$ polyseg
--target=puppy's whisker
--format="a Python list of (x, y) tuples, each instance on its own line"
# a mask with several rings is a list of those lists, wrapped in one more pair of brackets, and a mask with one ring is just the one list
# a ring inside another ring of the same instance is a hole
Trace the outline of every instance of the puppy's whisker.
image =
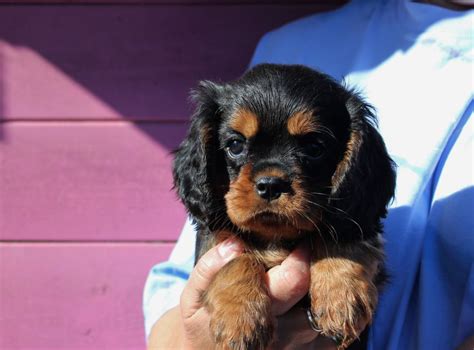
[(307, 194), (311, 195), (315, 195), (325, 197), (329, 197), (329, 194), (321, 192), (307, 192)]
[[(328, 232), (331, 236), (335, 243), (338, 243), (338, 234), (336, 229), (331, 225), (323, 221), (320, 221), (328, 228)], [(331, 213), (328, 209), (328, 208), (321, 204), (308, 200), (306, 200), (306, 202), (322, 209)]]
[(346, 197), (332, 197), (330, 193), (318, 192), (307, 192), (308, 195), (313, 195), (320, 196), (327, 199), (334, 200), (343, 200), (348, 198)]
[(284, 213), (284, 218), (288, 221), (295, 227), (297, 227), (297, 222), (295, 217), (293, 216), (295, 215), (289, 215), (289, 213)]
[(221, 212), (212, 222), (211, 220), (212, 225), (214, 225), (218, 227), (225, 226), (223, 225), (226, 219), (226, 215), (225, 212)]
[(227, 218), (227, 214), (225, 208), (225, 206), (221, 204), (216, 204), (212, 206), (211, 206), (210, 210), (215, 211), (218, 213), (217, 215), (210, 220), (209, 225), (209, 226), (213, 226), (219, 228), (219, 227), (223, 227), (225, 226), (225, 222)]
[[(347, 212), (339, 208), (332, 206), (330, 206), (331, 208), (342, 214), (343, 214), (344, 218), (348, 220), (354, 224), (358, 229), (361, 235), (362, 240), (364, 237), (364, 233), (362, 228), (359, 223), (352, 218)], [(332, 212), (330, 213), (336, 214), (338, 214), (334, 212)]]
[(307, 203), (310, 204), (311, 204), (317, 207), (327, 211), (327, 206), (326, 208), (323, 204), (315, 202), (310, 200), (306, 200)]
[(331, 214), (338, 215), (342, 214), (344, 219), (345, 219), (353, 223), (357, 228), (360, 233), (362, 240), (364, 237), (364, 233), (362, 228), (358, 222), (351, 217), (348, 213), (341, 209), (330, 205), (324, 205), (310, 200), (306, 200), (306, 203), (307, 202), (326, 211)]
[[(317, 231), (324, 245), (326, 253), (326, 256), (329, 256), (329, 253), (327, 245), (324, 237), (318, 225), (302, 210), (297, 212), (298, 214), (303, 216), (304, 218), (310, 222)], [(312, 241), (311, 242), (312, 244)]]
[(328, 231), (332, 238), (337, 245), (338, 242), (338, 235), (337, 230), (334, 228), (335, 227), (327, 222), (323, 222), (323, 223), (328, 229)]

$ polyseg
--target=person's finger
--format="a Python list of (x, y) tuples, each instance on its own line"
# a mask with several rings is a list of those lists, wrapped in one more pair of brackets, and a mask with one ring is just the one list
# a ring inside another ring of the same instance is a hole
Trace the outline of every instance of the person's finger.
[(274, 267), (267, 272), (267, 280), (270, 296), (272, 299), (272, 310), (275, 316), (281, 315), (290, 309), (302, 298), (308, 293), (310, 280), (310, 272), (309, 267), (310, 253), (308, 248), (301, 244), (293, 251), (289, 255), (280, 265)]
[(201, 300), (202, 292), (206, 290), (217, 272), (228, 262), (241, 254), (244, 248), (241, 241), (233, 237), (232, 237), (214, 247), (204, 254), (199, 260), (193, 270), (186, 286), (183, 291), (180, 301), (181, 310), (183, 318), (186, 319), (193, 316), (196, 311), (201, 307)]

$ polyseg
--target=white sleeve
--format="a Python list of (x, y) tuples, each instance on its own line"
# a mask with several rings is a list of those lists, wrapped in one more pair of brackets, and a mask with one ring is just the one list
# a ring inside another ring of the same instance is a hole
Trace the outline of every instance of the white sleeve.
[(188, 218), (185, 224), (176, 245), (173, 250), (168, 261), (157, 264), (150, 270), (145, 284), (143, 296), (143, 310), (145, 321), (146, 338), (148, 339), (151, 329), (155, 322), (167, 311), (177, 305), (178, 305), (181, 293), (186, 283), (194, 264), (196, 233), (194, 227)]

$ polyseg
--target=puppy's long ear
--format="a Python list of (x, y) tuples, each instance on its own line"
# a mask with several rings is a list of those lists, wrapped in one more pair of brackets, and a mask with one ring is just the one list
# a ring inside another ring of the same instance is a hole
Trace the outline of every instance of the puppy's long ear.
[(386, 216), (386, 207), (394, 195), (395, 183), (395, 166), (388, 154), (382, 138), (376, 129), (376, 119), (371, 106), (366, 103), (354, 92), (348, 91), (346, 102), (346, 108), (350, 118), (350, 128), (349, 137), (344, 155), (337, 167), (332, 179), (332, 192), (330, 198), (330, 204), (336, 208), (334, 215), (338, 216), (338, 231), (343, 230), (343, 236), (352, 240), (371, 239), (376, 233), (381, 231), (380, 219)]
[(220, 109), (219, 100), (224, 88), (211, 82), (206, 81), (200, 83), (198, 88), (193, 92), (192, 96), (197, 106), (191, 121), (191, 125), (188, 134), (175, 153), (175, 158), (173, 170), (174, 184), (180, 198), (193, 218), (200, 224), (210, 225), (208, 218), (215, 214), (219, 205), (218, 200), (219, 196), (215, 193), (218, 182), (217, 174), (219, 169), (220, 177), (226, 170), (220, 155), (218, 136), (218, 129), (220, 122)]

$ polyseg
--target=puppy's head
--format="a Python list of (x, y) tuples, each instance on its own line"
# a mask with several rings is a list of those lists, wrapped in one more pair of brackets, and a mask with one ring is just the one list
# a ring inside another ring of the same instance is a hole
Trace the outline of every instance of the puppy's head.
[(177, 151), (174, 167), (174, 180), (180, 196), (189, 212), (199, 224), (209, 227), (213, 230), (233, 226), (266, 239), (291, 239), (302, 233), (315, 231), (333, 238), (351, 240), (369, 236), (379, 230), (379, 219), (385, 215), (386, 206), (394, 192), (394, 174), (393, 167), (382, 140), (374, 127), (375, 120), (370, 107), (354, 92), (345, 88), (326, 75), (302, 66), (274, 65), (258, 65), (235, 82), (221, 86), (208, 82), (201, 83), (195, 94), (197, 106), (188, 135)]

